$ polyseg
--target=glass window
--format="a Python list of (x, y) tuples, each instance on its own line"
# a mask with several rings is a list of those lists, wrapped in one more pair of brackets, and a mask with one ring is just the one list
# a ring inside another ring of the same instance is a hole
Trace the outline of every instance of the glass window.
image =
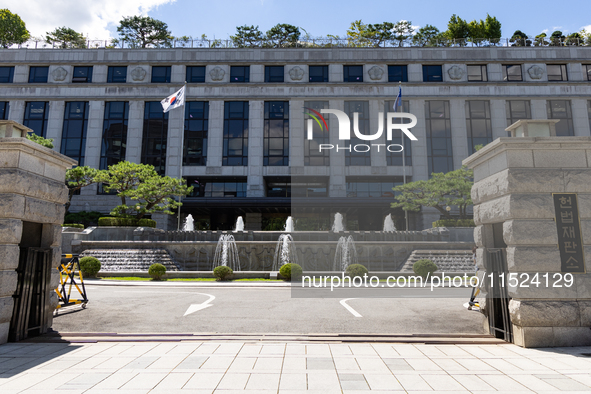
[(574, 130), (571, 107), (571, 104), (569, 100), (547, 100), (547, 113), (548, 119), (561, 119), (556, 125), (556, 136), (574, 136)]
[(207, 150), (209, 103), (202, 101), (190, 101), (185, 103), (184, 149), (183, 154), (183, 165), (188, 166), (206, 166)]
[[(403, 177), (366, 177), (364, 180), (357, 177), (347, 177), (346, 182), (346, 189), (347, 197), (352, 198), (395, 198), (395, 193), (392, 188), (403, 184)], [(409, 176), (407, 178), (407, 183), (413, 179)]]
[(187, 66), (186, 69), (186, 82), (189, 83), (201, 83), (205, 82), (205, 78), (206, 66)]
[(187, 177), (187, 185), (195, 187), (188, 197), (207, 197), (211, 198), (246, 197), (247, 183), (246, 178), (199, 178)]
[(328, 74), (328, 66), (326, 65), (324, 66), (309, 66), (309, 82), (327, 82), (329, 81)]
[(48, 71), (49, 67), (47, 66), (31, 66), (29, 70), (29, 83), (47, 83), (48, 81)]
[(235, 82), (239, 83), (242, 82), (249, 83), (250, 67), (248, 66), (231, 66), (230, 71), (230, 82)]
[(487, 77), (487, 66), (485, 65), (467, 65), (467, 80), (470, 81), (481, 81), (485, 82), (488, 80)]
[(265, 66), (265, 82), (284, 82), (284, 66)]
[(25, 113), (24, 117), (23, 124), (24, 125), (32, 129), (34, 133), (40, 136), (45, 137), (47, 129), (48, 118), (49, 110), (49, 102), (26, 102), (25, 107)]
[(407, 69), (407, 65), (389, 65), (388, 68), (388, 81), (391, 82), (407, 82), (408, 80)]
[(586, 75), (586, 81), (591, 81), (591, 65), (583, 65), (584, 78), (585, 78)]
[(14, 67), (15, 66), (2, 66), (4, 67), (0, 67), (0, 83), (13, 83)]
[(224, 102), (224, 125), (222, 165), (227, 166), (248, 166), (248, 141), (249, 103), (246, 101), (237, 101), (235, 102)]
[(72, 82), (75, 83), (91, 83), (92, 81), (93, 67), (91, 66), (75, 66), (73, 70)]
[(449, 101), (437, 100), (425, 102), (425, 109), (427, 140), (428, 167), (429, 175), (435, 172), (440, 173), (445, 173), (453, 170), (453, 155)]
[(152, 69), (151, 82), (154, 83), (170, 83), (171, 75), (171, 66), (153, 66)]
[(165, 174), (167, 144), (168, 124), (168, 113), (163, 113), (162, 106), (158, 100), (151, 102), (145, 102), (144, 119), (142, 146), (142, 163), (154, 166), (155, 170), (161, 175)]
[(0, 120), (8, 120), (9, 110), (9, 102), (4, 101), (0, 101)]
[(503, 71), (503, 80), (506, 81), (521, 81), (523, 80), (522, 75), (522, 67), (520, 64), (514, 65), (503, 65), (502, 69)]
[[(328, 197), (328, 177), (320, 177), (298, 176), (294, 177), (288, 178), (288, 184), (291, 190), (291, 197)], [(267, 180), (267, 186), (269, 186), (269, 180)]]
[[(318, 123), (311, 115), (312, 113), (318, 120), (318, 116), (311, 110), (313, 110), (319, 113), (323, 109), (329, 109), (329, 101), (306, 101), (304, 104), (304, 122), (305, 128), (304, 153), (304, 166), (328, 166), (330, 163), (329, 150), (319, 151), (320, 144), (329, 144), (329, 134), (330, 120), (328, 116), (323, 116), (326, 122), (326, 127), (322, 121)], [(309, 127), (312, 127), (312, 139), (310, 140), (307, 138)]]
[(289, 102), (285, 101), (274, 101), (270, 102), (265, 102), (264, 109), (264, 158), (263, 165), (268, 166), (287, 166), (289, 163)]
[(423, 70), (423, 81), (426, 82), (441, 82), (443, 81), (442, 66), (440, 65), (424, 65), (422, 66)]
[[(403, 133), (400, 129), (396, 129), (393, 133), (392, 137), (392, 141), (386, 141), (387, 145), (396, 144), (404, 145), (404, 150), (403, 152), (392, 152), (386, 150), (387, 164), (389, 166), (403, 166), (403, 153), (404, 152), (404, 166), (412, 166), (412, 159), (411, 140), (404, 134), (404, 144), (402, 142), (402, 137)], [(385, 101), (385, 107), (384, 111), (386, 118), (388, 112), (394, 112), (395, 100)], [(402, 100), (402, 108), (397, 108), (395, 112), (409, 112), (409, 100)], [(395, 119), (394, 123), (400, 124), (403, 119)], [(393, 147), (392, 150), (398, 150)], [(387, 117), (384, 123), (386, 124)]]
[(361, 65), (344, 65), (343, 68), (344, 78), (344, 82), (363, 82), (363, 66)]
[(127, 70), (127, 66), (109, 66), (108, 69), (107, 82), (110, 83), (124, 83), (126, 82)]
[(480, 145), (485, 145), (492, 141), (492, 131), (490, 107), (490, 101), (477, 100), (479, 101), (466, 101), (465, 105), (466, 117), (466, 122), (468, 138), (468, 146), (472, 153), (476, 152), (475, 146)]
[(86, 141), (86, 135), (88, 119), (88, 102), (66, 102), (64, 118), (60, 153), (78, 161), (78, 166), (84, 166), (85, 147)]
[(358, 113), (358, 129), (361, 134), (369, 135), (369, 101), (345, 101), (344, 112), (349, 116), (351, 128), (351, 139), (343, 143), (347, 147), (351, 146), (351, 152), (345, 149), (345, 166), (371, 166), (371, 158), (370, 151), (364, 152), (362, 148), (359, 152), (354, 150), (353, 146), (360, 144), (369, 144), (371, 141), (364, 141), (355, 137), (353, 130), (354, 124), (354, 113)]
[(556, 64), (549, 64), (548, 66), (547, 64), (547, 69), (548, 81), (566, 81), (568, 80), (567, 75), (567, 71), (565, 63), (560, 65)]
[[(505, 104), (506, 108), (507, 126), (509, 126), (521, 119), (531, 119), (530, 100), (508, 100)], [(508, 132), (508, 136), (510, 136), (510, 132)]]
[(128, 120), (129, 106), (128, 102), (106, 102), (104, 115), (100, 163), (99, 168), (103, 170), (124, 160), (125, 161), (128, 124)]

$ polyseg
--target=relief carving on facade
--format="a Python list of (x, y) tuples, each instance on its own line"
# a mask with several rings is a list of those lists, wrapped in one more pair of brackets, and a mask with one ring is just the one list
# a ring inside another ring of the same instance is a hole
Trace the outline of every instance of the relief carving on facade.
[(53, 70), (52, 74), (54, 81), (64, 81), (68, 73), (63, 67), (59, 67), (54, 70)]
[(371, 67), (368, 72), (371, 80), (381, 80), (383, 75), (384, 75), (384, 71), (381, 67), (375, 66)]
[(225, 75), (225, 71), (220, 67), (214, 67), (210, 72), (210, 76), (213, 81), (222, 81)]
[(528, 69), (528, 75), (529, 73), (531, 79), (537, 80), (541, 79), (544, 73), (543, 69), (539, 66), (535, 65)]
[(135, 67), (131, 72), (131, 76), (134, 81), (143, 81), (145, 78), (147, 74), (146, 70), (144, 68), (140, 67)]
[(292, 68), (291, 68), (289, 72), (290, 78), (295, 81), (297, 81), (302, 80), (302, 79), (304, 75), (304, 71), (301, 67), (297, 66)]
[(448, 74), (451, 80), (456, 80), (454, 81), (461, 80), (464, 74), (464, 70), (463, 69), (455, 65), (448, 69)]

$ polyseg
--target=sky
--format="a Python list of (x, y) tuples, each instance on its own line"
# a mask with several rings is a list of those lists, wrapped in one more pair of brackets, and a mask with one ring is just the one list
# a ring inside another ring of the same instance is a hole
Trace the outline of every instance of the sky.
[(450, 17), (454, 13), (467, 21), (485, 19), (488, 12), (502, 23), (502, 37), (510, 37), (517, 28), (530, 35), (560, 30), (566, 35), (585, 28), (591, 32), (591, 5), (589, 0), (568, 0), (568, 7), (555, 0), (520, 1), (512, 0), (456, 0), (452, 1), (430, 0), (368, 0), (364, 1), (342, 0), (338, 1), (314, 0), (120, 0), (0, 0), (0, 9), (6, 8), (20, 16), (33, 36), (40, 37), (57, 27), (66, 26), (81, 32), (90, 39), (106, 39), (117, 36), (116, 27), (123, 16), (146, 15), (166, 22), (174, 36), (191, 36), (198, 39), (204, 33), (210, 38), (226, 39), (236, 31), (236, 26), (247, 25), (258, 25), (263, 32), (278, 23), (287, 23), (301, 27), (312, 36), (318, 37), (330, 34), (344, 36), (352, 21), (360, 19), (365, 23), (395, 22), (408, 19), (415, 26), (433, 25), (445, 31)]

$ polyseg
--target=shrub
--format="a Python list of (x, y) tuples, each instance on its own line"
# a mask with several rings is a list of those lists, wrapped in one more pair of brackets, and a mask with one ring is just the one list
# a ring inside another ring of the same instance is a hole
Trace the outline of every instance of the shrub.
[(433, 227), (475, 227), (475, 224), (473, 219), (442, 219), (432, 223)]
[(430, 275), (434, 273), (438, 268), (435, 263), (431, 260), (427, 259), (421, 259), (414, 263), (413, 267), (413, 271), (418, 275), (426, 279), (428, 275)]
[(300, 265), (293, 263), (288, 263), (281, 266), (280, 271), (279, 270), (281, 276), (287, 280), (291, 280), (293, 278), (299, 280), (301, 277), (303, 271)]
[(157, 280), (161, 280), (161, 279), (166, 273), (166, 267), (163, 265), (159, 263), (153, 263), (149, 268), (148, 272), (152, 279)]
[(87, 257), (83, 257), (79, 260), (80, 270), (82, 273), (83, 277), (95, 277), (98, 272), (100, 271), (101, 265), (100, 261), (94, 257), (90, 256), (85, 256)]
[(82, 224), (86, 227), (92, 226), (96, 226), (99, 218), (106, 215), (97, 211), (79, 211), (81, 212), (69, 213), (66, 214), (64, 220), (65, 223), (77, 223)]
[(66, 227), (77, 228), (83, 229), (85, 228), (83, 224), (71, 223), (67, 224), (62, 224), (62, 227)]
[(53, 149), (54, 145), (53, 144), (53, 139), (47, 139), (43, 137), (37, 135), (33, 133), (26, 135), (27, 139), (50, 149)]
[(226, 280), (229, 276), (233, 274), (233, 270), (230, 268), (226, 266), (219, 266), (214, 268), (213, 273), (219, 282), (220, 281)]
[(369, 273), (368, 269), (364, 266), (360, 264), (352, 264), (346, 267), (345, 274), (348, 276), (352, 278), (357, 277), (362, 277), (367, 274)]
[(139, 219), (138, 223), (136, 224), (140, 227), (150, 227), (155, 228), (156, 226), (156, 221), (151, 219), (143, 218), (145, 219)]
[(149, 219), (142, 219), (138, 220), (134, 218), (110, 217), (102, 217), (98, 219), (98, 226), (128, 227), (156, 227), (156, 221)]

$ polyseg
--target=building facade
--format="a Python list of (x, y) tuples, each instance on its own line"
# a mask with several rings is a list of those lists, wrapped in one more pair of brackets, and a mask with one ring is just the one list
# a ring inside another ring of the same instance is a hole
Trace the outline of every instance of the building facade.
[[(348, 230), (380, 230), (385, 215), (393, 212), (398, 228), (404, 228), (403, 212), (389, 208), (394, 196), (391, 187), (406, 181), (428, 179), (431, 172), (445, 172), (462, 167), (460, 162), (474, 152), (475, 148), (507, 134), (505, 128), (519, 119), (558, 119), (557, 136), (591, 136), (591, 47), (565, 47), (403, 48), (167, 49), (0, 49), (0, 118), (20, 122), (47, 138), (54, 138), (54, 149), (86, 165), (103, 169), (122, 160), (152, 164), (162, 174), (186, 178), (195, 191), (183, 201), (182, 215), (192, 214), (200, 229), (231, 229), (237, 216), (244, 216), (247, 229), (267, 228), (295, 211), (308, 221), (306, 226), (326, 227), (337, 210), (345, 215)], [(402, 89), (402, 110), (416, 115), (418, 123), (412, 130), (418, 141), (404, 140), (405, 154), (383, 148), (390, 143), (403, 144), (399, 133), (387, 142), (385, 132), (368, 151), (350, 149), (363, 142), (356, 137), (348, 142), (339, 141), (336, 116), (325, 115), (328, 128), (313, 121), (313, 141), (306, 138), (310, 110), (335, 109), (345, 112), (363, 135), (375, 133), (386, 112), (393, 112), (400, 85)], [(120, 202), (116, 196), (103, 194), (100, 185), (91, 185), (74, 197), (70, 211), (109, 211)], [(187, 81), (185, 108), (163, 113), (160, 101), (180, 88)], [(428, 210), (411, 215), (410, 230), (428, 228), (440, 215)], [(176, 229), (176, 217), (155, 217), (162, 228)], [(319, 150), (319, 144), (341, 145), (341, 149)]]

